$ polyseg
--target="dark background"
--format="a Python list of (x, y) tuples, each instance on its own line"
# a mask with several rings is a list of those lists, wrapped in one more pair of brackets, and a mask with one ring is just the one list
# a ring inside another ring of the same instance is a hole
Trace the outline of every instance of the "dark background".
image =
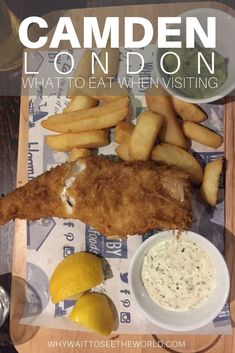
[[(4, 194), (12, 191), (15, 186), (17, 155), (19, 118), (20, 101), (20, 97), (12, 96), (13, 97), (0, 96), (0, 194)], [(71, 8), (94, 7), (117, 5), (145, 4), (152, 3), (163, 3), (167, 1), (161, 0), (153, 1), (149, 0), (145, 1), (141, 0), (88, 0), (90, 1), (81, 0), (7, 0), (8, 7), (21, 19), (26, 17), (35, 15), (40, 16), (54, 10)], [(3, 227), (0, 227), (0, 284), (10, 293), (12, 249), (13, 222)], [(9, 322), (6, 322), (0, 330), (0, 353), (7, 353), (16, 352), (11, 342), (9, 334)], [(0, 79), (3, 84), (7, 85), (9, 78), (8, 74), (0, 74)], [(234, 8), (235, 6), (235, 0), (220, 1)], [(182, 2), (175, 0), (169, 0), (168, 3), (177, 3)], [(20, 85), (20, 71), (14, 73), (19, 79)]]
[[(107, 0), (52, 0), (6, 0), (7, 3), (12, 10), (16, 13), (19, 18), (24, 18), (29, 16), (38, 15), (43, 15), (53, 10), (72, 8), (92, 7), (113, 6), (141, 4), (169, 3), (190, 2), (198, 2), (196, 1), (190, 1), (168, 0), (170, 1), (162, 0)], [(235, 0), (224, 0), (219, 2), (224, 3), (232, 7), (235, 7)], [(209, 2), (206, 0), (201, 0), (201, 2)]]

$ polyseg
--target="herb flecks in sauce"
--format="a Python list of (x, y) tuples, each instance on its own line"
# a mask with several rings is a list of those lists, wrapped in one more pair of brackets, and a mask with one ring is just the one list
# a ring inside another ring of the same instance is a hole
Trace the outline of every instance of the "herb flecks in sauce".
[[(177, 49), (172, 49), (171, 51), (177, 54), (180, 59), (181, 64), (179, 70), (175, 73), (170, 75), (177, 81), (179, 77), (186, 80), (184, 86), (183, 84), (181, 88), (177, 89), (186, 96), (193, 98), (204, 98), (209, 97), (215, 93), (218, 89), (224, 85), (227, 80), (228, 76), (228, 59), (224, 58), (220, 53), (213, 49), (208, 49), (200, 46), (196, 43), (196, 47), (191, 49), (184, 47)], [(165, 56), (164, 62), (168, 72), (170, 72), (177, 67), (177, 61), (176, 57), (172, 55)], [(212, 60), (212, 52), (214, 52), (214, 73), (210, 73), (207, 66), (201, 58), (201, 71), (199, 75), (198, 56), (199, 52), (201, 53), (211, 68)], [(200, 78), (209, 80), (213, 78), (213, 87), (208, 84), (200, 84), (200, 87), (190, 81), (189, 78)]]
[(150, 297), (158, 304), (164, 308), (172, 310), (186, 310), (195, 308), (202, 304), (209, 296), (215, 285), (214, 270), (209, 257), (206, 252), (202, 249), (194, 242), (182, 239), (178, 239), (174, 238), (164, 241), (158, 243), (145, 255), (142, 267), (141, 276), (144, 285)]

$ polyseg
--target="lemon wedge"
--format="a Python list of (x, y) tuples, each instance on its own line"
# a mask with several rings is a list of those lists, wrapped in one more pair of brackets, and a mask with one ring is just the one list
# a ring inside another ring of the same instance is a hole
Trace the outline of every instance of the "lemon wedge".
[(94, 287), (103, 282), (104, 276), (101, 258), (93, 254), (86, 252), (78, 252), (66, 258), (58, 264), (53, 273), (50, 280), (49, 287), (50, 292), (52, 301), (55, 304), (66, 299), (77, 299), (83, 292), (88, 290)]
[(105, 336), (109, 336), (115, 328), (115, 319), (110, 300), (108, 296), (104, 294), (100, 293), (91, 292), (87, 292), (82, 295), (75, 305), (69, 317), (70, 320), (76, 322), (90, 331), (98, 333)]

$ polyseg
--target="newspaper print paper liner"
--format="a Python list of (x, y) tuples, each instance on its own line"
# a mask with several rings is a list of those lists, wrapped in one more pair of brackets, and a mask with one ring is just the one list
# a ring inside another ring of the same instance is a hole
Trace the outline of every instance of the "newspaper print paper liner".
[[(56, 265), (65, 257), (79, 251), (87, 251), (102, 255), (110, 264), (113, 276), (94, 290), (107, 293), (112, 299), (116, 306), (119, 317), (119, 325), (117, 333), (138, 333), (142, 334), (157, 333), (163, 333), (167, 331), (154, 325), (142, 316), (131, 296), (128, 283), (128, 270), (131, 259), (135, 251), (143, 241), (157, 231), (152, 231), (142, 235), (132, 236), (122, 240), (106, 238), (90, 226), (78, 221), (49, 218), (44, 218), (35, 222), (28, 222), (27, 229), (27, 252), (26, 301), (24, 313), (21, 323), (25, 324), (60, 329), (85, 331), (80, 326), (68, 320), (68, 316), (75, 302), (68, 299), (55, 305), (51, 303), (48, 288), (49, 279)], [(61, 112), (68, 102), (65, 97), (67, 86), (63, 84), (58, 91), (52, 89), (45, 96), (43, 85), (39, 85), (37, 90), (32, 89), (29, 99), (29, 135), (28, 158), (28, 176), (29, 180), (54, 166), (65, 162), (68, 154), (51, 150), (45, 143), (45, 136), (52, 133), (41, 127), (40, 122), (49, 115)], [(222, 253), (224, 249), (224, 175), (221, 180), (217, 206), (213, 208), (202, 202), (196, 189), (193, 194), (193, 225), (191, 230), (203, 235), (212, 242)], [(232, 334), (229, 306), (226, 304), (219, 316), (213, 322), (202, 328), (188, 333), (200, 334)], [(202, 107), (208, 114), (208, 119), (204, 124), (223, 135), (224, 129), (224, 109), (222, 103), (202, 105)], [(193, 142), (192, 147), (193, 152), (200, 162), (203, 165), (224, 155), (223, 146), (216, 151)], [(36, 68), (40, 70), (40, 77), (49, 75), (52, 63), (49, 52), (40, 52), (34, 56)], [(144, 70), (145, 75), (151, 77), (153, 65), (152, 60), (155, 47), (150, 46), (145, 54), (146, 66)], [(142, 95), (131, 100), (136, 117), (145, 109), (145, 100)], [(109, 146), (100, 148), (98, 152), (106, 155), (115, 154), (116, 143), (112, 142)], [(125, 75), (125, 61), (121, 59), (119, 76)], [(122, 59), (126, 57), (125, 49), (120, 49)], [(78, 49), (74, 54), (80, 57), (83, 51)]]

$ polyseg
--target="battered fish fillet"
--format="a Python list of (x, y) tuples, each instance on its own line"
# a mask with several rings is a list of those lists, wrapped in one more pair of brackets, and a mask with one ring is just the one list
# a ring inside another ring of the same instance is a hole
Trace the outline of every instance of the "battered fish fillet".
[(34, 220), (50, 216), (68, 219), (78, 219), (88, 224), (101, 233), (107, 236), (123, 236), (137, 234), (142, 234), (151, 229), (176, 229), (185, 230), (190, 228), (192, 220), (190, 185), (187, 175), (177, 168), (164, 165), (160, 165), (155, 162), (125, 162), (119, 163), (111, 161), (103, 157), (91, 157), (71, 163), (67, 163), (51, 170), (36, 178), (24, 186), (17, 189), (11, 193), (0, 199), (0, 224), (4, 224), (15, 218)]

